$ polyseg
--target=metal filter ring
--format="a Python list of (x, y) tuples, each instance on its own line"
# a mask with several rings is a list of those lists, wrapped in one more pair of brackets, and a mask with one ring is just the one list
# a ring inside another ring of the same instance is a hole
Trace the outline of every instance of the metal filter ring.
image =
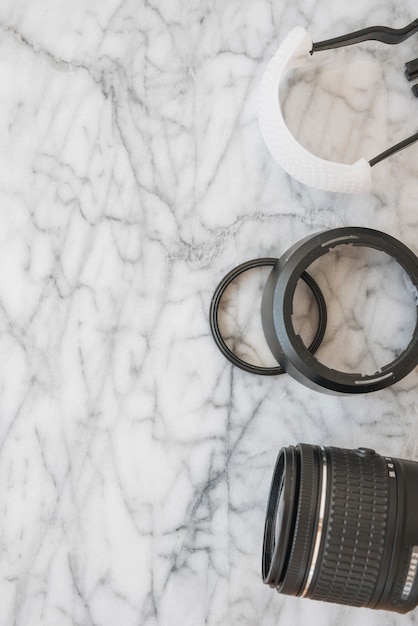
[[(255, 374), (268, 376), (279, 375), (285, 373), (284, 369), (281, 365), (273, 367), (265, 367), (254, 365), (245, 361), (236, 355), (227, 345), (220, 331), (218, 317), (220, 303), (223, 295), (230, 284), (243, 273), (249, 270), (259, 267), (266, 267), (270, 266), (277, 267), (279, 262), (278, 258), (260, 258), (247, 261), (241, 264), (226, 274), (217, 287), (214, 293), (211, 301), (209, 317), (211, 332), (218, 347), (225, 357), (234, 365), (245, 371)], [(323, 339), (325, 333), (327, 320), (327, 312), (324, 297), (319, 287), (314, 279), (306, 272), (302, 272), (301, 278), (311, 290), (318, 308), (318, 326), (313, 340), (307, 349), (312, 354), (317, 350)]]

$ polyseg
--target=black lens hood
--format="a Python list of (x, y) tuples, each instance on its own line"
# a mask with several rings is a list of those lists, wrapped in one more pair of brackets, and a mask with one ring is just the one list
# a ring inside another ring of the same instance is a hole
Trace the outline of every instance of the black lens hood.
[(303, 272), (317, 259), (321, 257), (337, 246), (346, 244), (373, 248), (386, 253), (397, 261), (406, 272), (418, 294), (418, 258), (408, 247), (390, 235), (372, 229), (356, 227), (344, 227), (311, 235), (294, 245), (280, 258), (270, 274), (263, 293), (262, 310), (262, 320), (265, 337), (270, 348), (276, 359), (291, 376), (304, 385), (318, 391), (333, 394), (342, 394), (365, 393), (385, 388), (400, 380), (413, 370), (418, 363), (418, 304), (417, 308), (417, 319), (412, 338), (405, 350), (394, 360), (372, 375), (363, 375), (355, 373), (346, 373), (332, 369), (319, 362), (308, 350), (299, 335), (295, 332), (292, 321), (293, 301), (296, 286)]

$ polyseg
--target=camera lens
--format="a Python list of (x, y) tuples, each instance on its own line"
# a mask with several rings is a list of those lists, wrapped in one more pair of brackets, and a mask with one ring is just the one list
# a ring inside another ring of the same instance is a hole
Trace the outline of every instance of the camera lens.
[(418, 463), (379, 455), (369, 448), (360, 448), (353, 450), (299, 444), (282, 449), (278, 456), (270, 490), (265, 525), (262, 562), (263, 581), (281, 593), (354, 606), (388, 610), (404, 613), (413, 609), (418, 603)]

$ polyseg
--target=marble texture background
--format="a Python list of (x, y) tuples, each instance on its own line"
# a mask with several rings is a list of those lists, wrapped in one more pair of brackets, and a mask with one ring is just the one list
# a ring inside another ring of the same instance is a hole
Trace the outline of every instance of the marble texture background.
[[(288, 177), (272, 160), (263, 143), (257, 121), (257, 89), (264, 67), (286, 34), (297, 24), (305, 27), (316, 41), (376, 23), (401, 27), (418, 17), (414, 0), (336, 3), (329, 0), (186, 0), (3, 0), (0, 4), (0, 454), (0, 626), (73, 626), (328, 625), (418, 624), (417, 613), (401, 616), (279, 596), (261, 583), (260, 569), (263, 522), (270, 479), (279, 447), (301, 442), (348, 447), (369, 446), (384, 454), (418, 460), (418, 373), (414, 372), (392, 388), (363, 397), (331, 397), (308, 390), (286, 376), (262, 379), (233, 368), (216, 348), (207, 323), (213, 288), (227, 271), (248, 258), (278, 255), (308, 233), (339, 226), (372, 226), (396, 236), (418, 253), (418, 146), (375, 167), (373, 193), (356, 198), (311, 190)], [(302, 142), (322, 156), (348, 162), (362, 156), (370, 157), (416, 131), (418, 105), (403, 74), (403, 63), (418, 56), (418, 36), (395, 48), (373, 43), (325, 55), (300, 76), (290, 78), (283, 97), (287, 121)], [(386, 332), (381, 299), (383, 291), (395, 305), (405, 297), (405, 284), (394, 280), (390, 291), (363, 288), (350, 274), (344, 278), (344, 290), (360, 313), (369, 306), (368, 326), (376, 331), (375, 344)], [(340, 343), (330, 351), (355, 364), (359, 342), (331, 337)], [(406, 306), (399, 328), (406, 328), (412, 307)], [(259, 316), (255, 301), (246, 318)]]

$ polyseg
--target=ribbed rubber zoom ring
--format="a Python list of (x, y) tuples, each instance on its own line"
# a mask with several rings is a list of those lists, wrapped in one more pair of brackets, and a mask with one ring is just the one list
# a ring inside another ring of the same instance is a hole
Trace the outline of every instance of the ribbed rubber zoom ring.
[(389, 491), (387, 466), (383, 458), (374, 454), (363, 456), (357, 452), (334, 448), (327, 448), (331, 467), (329, 513), (327, 526), (324, 530), (322, 557), (308, 593), (309, 598), (361, 607), (367, 605), (373, 596), (379, 576), (385, 543), (388, 514), (388, 495)]
[(309, 563), (312, 546), (312, 537), (315, 536), (316, 520), (320, 476), (318, 470), (317, 448), (304, 444), (300, 444), (296, 447), (299, 453), (300, 477), (299, 493), (296, 519), (290, 555), (288, 565), (284, 579), (278, 590), (282, 593), (294, 594), (299, 592), (305, 578)]

